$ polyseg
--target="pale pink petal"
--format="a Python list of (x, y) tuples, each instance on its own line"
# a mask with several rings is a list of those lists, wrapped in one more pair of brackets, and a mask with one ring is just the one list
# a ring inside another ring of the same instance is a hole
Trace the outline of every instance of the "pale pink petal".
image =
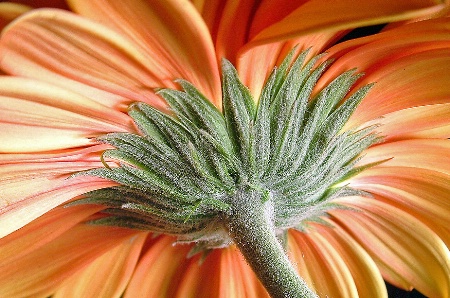
[(384, 137), (384, 141), (389, 142), (397, 140), (412, 139), (450, 138), (450, 103), (446, 103), (442, 104), (428, 105), (409, 108), (386, 114), (381, 118), (372, 121), (375, 125), (380, 125), (376, 130)]
[(329, 212), (337, 223), (347, 230), (364, 248), (372, 257), (380, 269), (384, 278), (389, 282), (403, 289), (410, 289), (415, 288), (428, 297), (448, 297), (450, 292), (450, 269), (449, 250), (439, 237), (429, 228), (410, 214), (388, 204), (367, 198), (357, 197), (349, 197), (338, 200), (343, 204), (357, 210), (333, 210)]
[(2, 282), (0, 285), (0, 296), (5, 297), (49, 297), (63, 281), (90, 264), (100, 256), (124, 242), (129, 242), (137, 232), (132, 230), (112, 227), (103, 227), (80, 224), (72, 228), (52, 241), (14, 261), (14, 266), (8, 263), (4, 264), (0, 262), (0, 279)]
[(122, 108), (134, 101), (144, 101), (159, 107), (163, 105), (161, 99), (153, 93), (156, 87), (174, 87), (172, 80), (177, 77), (165, 77), (160, 74), (147, 55), (141, 51), (131, 42), (117, 33), (99, 24), (66, 11), (53, 9), (44, 9), (34, 11), (19, 19), (4, 32), (0, 44), (0, 62), (3, 69), (11, 74), (35, 78), (65, 87), (115, 109)]
[(65, 281), (52, 297), (58, 298), (75, 297), (121, 297), (126, 287), (138, 261), (145, 238), (147, 237), (147, 233), (142, 233), (131, 238), (121, 242), (118, 246), (108, 251), (96, 259), (87, 266)]
[(111, 148), (111, 146), (106, 144), (99, 144), (83, 148), (76, 148), (62, 149), (51, 151), (44, 152), (14, 153), (4, 153), (0, 154), (0, 165), (11, 164), (23, 162), (52, 162), (61, 161), (66, 162), (70, 161), (93, 162), (98, 162), (100, 154), (104, 151)]
[(99, 158), (100, 150), (104, 150), (104, 146), (96, 146), (89, 149), (77, 150), (67, 152), (37, 154), (34, 160), (29, 154), (19, 155), (19, 158), (15, 158), (1, 162), (0, 169), (0, 182), (2, 186), (0, 190), (0, 238), (14, 231), (57, 206), (89, 191), (114, 185), (115, 183), (98, 178), (90, 177), (67, 178), (72, 174), (80, 171), (103, 166)]
[(57, 206), (62, 204), (70, 200), (75, 197), (90, 191), (115, 185), (114, 183), (97, 178), (87, 177), (80, 177), (67, 180), (63, 178), (58, 179), (42, 176), (44, 177), (22, 177), (14, 179), (10, 182), (0, 177), (0, 182), (2, 186), (0, 193), (2, 199), (0, 211), (0, 238), (18, 229)]
[(34, 80), (5, 76), (0, 78), (0, 152), (34, 152), (83, 146), (93, 144), (92, 138), (109, 132), (133, 130), (131, 118), (124, 114), (102, 105), (80, 95), (53, 85)]
[(171, 0), (162, 2), (158, 0), (146, 1), (133, 0), (129, 1), (99, 0), (72, 0), (68, 2), (74, 10), (82, 15), (103, 23), (131, 39), (144, 55), (150, 65), (149, 69), (165, 83), (180, 78), (186, 79), (196, 86), (210, 99), (218, 106), (221, 106), (221, 97), (220, 80), (214, 48), (209, 32), (200, 15), (189, 1), (185, 0), (181, 1)]

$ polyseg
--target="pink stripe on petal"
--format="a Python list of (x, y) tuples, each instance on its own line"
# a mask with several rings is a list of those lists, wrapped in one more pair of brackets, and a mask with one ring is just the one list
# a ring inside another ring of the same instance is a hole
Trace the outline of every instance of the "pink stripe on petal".
[(196, 86), (219, 107), (221, 107), (221, 95), (219, 71), (213, 45), (210, 34), (200, 15), (189, 1), (181, 1), (171, 0), (162, 2), (158, 0), (146, 1), (133, 0), (129, 1), (94, 0), (72, 0), (68, 2), (74, 10), (82, 15), (100, 22), (119, 32), (133, 42), (135, 47), (145, 54), (147, 62), (153, 66), (148, 68), (165, 84), (154, 87), (166, 87), (169, 82), (180, 78), (188, 80)]

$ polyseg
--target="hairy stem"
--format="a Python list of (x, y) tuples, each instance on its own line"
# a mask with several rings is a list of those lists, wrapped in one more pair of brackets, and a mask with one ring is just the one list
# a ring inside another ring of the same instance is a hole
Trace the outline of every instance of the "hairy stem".
[(300, 278), (295, 269), (289, 260), (283, 248), (276, 237), (274, 228), (272, 215), (273, 211), (270, 207), (270, 200), (264, 203), (261, 197), (261, 194), (253, 190), (246, 190), (244, 191), (238, 191), (233, 197), (233, 209), (231, 213), (227, 218), (227, 226), (229, 233), (245, 258), (268, 292), (273, 298), (290, 297), (303, 297), (308, 298), (317, 296), (307, 285), (305, 281)]

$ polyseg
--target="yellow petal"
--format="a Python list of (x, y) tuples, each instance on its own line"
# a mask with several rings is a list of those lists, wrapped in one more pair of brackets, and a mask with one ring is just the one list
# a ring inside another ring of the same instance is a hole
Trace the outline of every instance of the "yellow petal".
[[(376, 194), (413, 210), (431, 221), (434, 225), (448, 228), (448, 215), (450, 211), (450, 202), (447, 197), (450, 192), (449, 175), (436, 171), (412, 167), (388, 166), (384, 167), (377, 167), (365, 170), (359, 175), (353, 178), (349, 182), (349, 186)], [(446, 162), (439, 159), (444, 163)]]
[(33, 80), (13, 77), (0, 77), (0, 152), (25, 152), (42, 151), (83, 146), (93, 143), (91, 138), (108, 132), (132, 130), (131, 118), (119, 112), (70, 91), (48, 84)]
[[(405, 140), (380, 144), (365, 150), (362, 158), (360, 164), (367, 164), (382, 160), (386, 160), (382, 165), (382, 167), (404, 167), (419, 168), (439, 172), (450, 175), (450, 161), (446, 157), (450, 151), (450, 141), (445, 139), (412, 139), (408, 140)], [(361, 178), (366, 175), (370, 176), (372, 172), (363, 172)], [(383, 170), (376, 172), (378, 175), (382, 176)], [(413, 173), (411, 176), (416, 177)], [(392, 174), (392, 171), (387, 172)]]
[(0, 278), (2, 282), (0, 285), (0, 296), (5, 297), (49, 297), (63, 281), (90, 264), (105, 253), (121, 244), (124, 241), (129, 241), (138, 232), (127, 229), (93, 226), (80, 224), (72, 228), (57, 238), (43, 246), (25, 255), (11, 264), (10, 263), (4, 264), (0, 263)]
[(341, 228), (337, 226), (327, 227), (320, 225), (315, 225), (313, 230), (318, 232), (311, 234), (313, 238), (318, 233), (323, 236), (330, 245), (337, 251), (344, 261), (351, 273), (357, 289), (358, 297), (368, 297), (387, 298), (387, 292), (386, 287), (380, 272), (375, 263), (367, 252), (346, 232)]
[(145, 239), (148, 234), (142, 233), (126, 241), (122, 241), (118, 246), (106, 252), (66, 281), (56, 292), (52, 297), (58, 298), (73, 297), (106, 297), (117, 298), (121, 297), (135, 268), (137, 262)]
[[(209, 32), (200, 15), (189, 1), (185, 0), (181, 1), (171, 0), (162, 2), (158, 0), (148, 1), (131, 0), (133, 1), (89, 0), (70, 0), (70, 5), (76, 12), (105, 24), (126, 36), (138, 47), (152, 65), (149, 69), (164, 82), (180, 78), (186, 79), (196, 86), (219, 107), (221, 106), (221, 97), (220, 80), (216, 58), (212, 41)], [(167, 85), (154, 86), (154, 87), (163, 87)]]
[(349, 269), (337, 251), (318, 233), (313, 232), (309, 233), (302, 233), (297, 231), (293, 231), (289, 234), (288, 245), (288, 250), (297, 252), (291, 255), (292, 261), (298, 265), (298, 269), (300, 276), (304, 277), (311, 287), (313, 287), (320, 297), (358, 297), (357, 290)]
[[(247, 47), (294, 37), (311, 33), (329, 30), (336, 31), (363, 26), (383, 23), (412, 18), (436, 12), (444, 8), (446, 4), (441, 4), (437, 1), (427, 0), (404, 0), (392, 2), (388, 0), (376, 1), (361, 1), (357, 3), (357, 10), (355, 7), (355, 2), (350, 0), (343, 0), (327, 1), (326, 5), (320, 0), (311, 0), (302, 5), (278, 22), (260, 31), (251, 32), (250, 36), (251, 42)], [(259, 18), (264, 18), (263, 13)]]
[(330, 212), (337, 223), (343, 227), (367, 250), (379, 267), (385, 279), (396, 286), (406, 289), (415, 288), (428, 297), (448, 297), (450, 292), (450, 253), (446, 246), (433, 231), (411, 215), (388, 204), (371, 199), (359, 197), (349, 197), (339, 201), (350, 207), (358, 209), (362, 212), (345, 210), (334, 210)]

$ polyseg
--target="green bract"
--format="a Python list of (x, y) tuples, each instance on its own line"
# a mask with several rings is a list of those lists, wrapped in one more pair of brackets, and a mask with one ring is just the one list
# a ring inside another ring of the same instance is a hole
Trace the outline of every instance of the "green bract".
[(190, 83), (180, 80), (183, 91), (164, 89), (158, 91), (173, 111), (173, 115), (165, 114), (144, 103), (134, 103), (129, 112), (142, 134), (112, 133), (99, 138), (115, 148), (104, 153), (102, 158), (118, 161), (120, 166), (94, 169), (83, 173), (116, 181), (121, 185), (88, 193), (81, 203), (93, 203), (106, 205), (110, 216), (97, 220), (96, 223), (122, 226), (178, 236), (179, 241), (194, 241), (199, 245), (195, 250), (228, 245), (232, 242), (226, 224), (237, 210), (240, 200), (246, 200), (246, 193), (258, 194), (261, 205), (268, 206), (265, 210), (278, 236), (289, 228), (302, 229), (307, 221), (318, 220), (333, 206), (332, 198), (359, 193), (344, 184), (345, 179), (360, 170), (355, 165), (361, 152), (378, 140), (371, 127), (353, 131), (340, 131), (371, 85), (367, 85), (343, 101), (350, 88), (360, 76), (353, 70), (343, 73), (311, 99), (311, 93), (321, 75), (330, 62), (326, 61), (315, 67), (320, 56), (306, 62), (307, 50), (291, 63), (293, 54), (289, 55), (279, 67), (273, 71), (266, 83), (257, 105), (246, 87), (240, 81), (236, 71), (229, 61), (223, 60), (223, 114)]

